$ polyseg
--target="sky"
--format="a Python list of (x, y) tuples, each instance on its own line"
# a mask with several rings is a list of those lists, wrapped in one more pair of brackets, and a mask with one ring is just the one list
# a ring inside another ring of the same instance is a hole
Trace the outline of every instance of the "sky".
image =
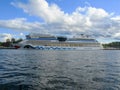
[(78, 36), (81, 34), (89, 35), (91, 37), (95, 38), (100, 42), (104, 42), (119, 41), (120, 39), (120, 9), (119, 11), (120, 4), (120, 0), (0, 0), (0, 41), (4, 41), (9, 38), (25, 38), (25, 35), (31, 33), (35, 33), (50, 34), (54, 35), (73, 36)]

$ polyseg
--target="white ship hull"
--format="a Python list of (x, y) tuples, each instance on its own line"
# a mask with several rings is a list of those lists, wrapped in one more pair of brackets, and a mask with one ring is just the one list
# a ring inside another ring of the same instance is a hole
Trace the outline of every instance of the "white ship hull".
[(56, 46), (35, 46), (29, 45), (29, 47), (24, 48), (26, 47), (21, 47), (23, 50), (23, 48), (26, 49), (30, 49), (43, 50), (100, 50), (102, 48), (100, 47), (70, 47)]
[(82, 38), (84, 37), (80, 38), (70, 38), (62, 37), (58, 37), (47, 35), (38, 35), (40, 36), (34, 35), (28, 35), (26, 39), (27, 40), (22, 41), (19, 46), (22, 48), (27, 49), (31, 49), (46, 50), (95, 50), (102, 49), (101, 45), (100, 44), (97, 40), (90, 38)]

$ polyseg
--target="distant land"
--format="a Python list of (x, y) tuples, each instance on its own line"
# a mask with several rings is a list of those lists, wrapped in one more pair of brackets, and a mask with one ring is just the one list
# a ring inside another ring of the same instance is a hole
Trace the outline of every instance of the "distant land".
[[(7, 38), (6, 42), (0, 42), (0, 49), (15, 49), (13, 46), (13, 44), (17, 44), (22, 41), (24, 40), (22, 39), (21, 38), (16, 40), (15, 38), (10, 39), (12, 40), (8, 39)], [(112, 43), (102, 44), (104, 50), (120, 50), (120, 42), (110, 42)]]
[(106, 44), (102, 44), (103, 48), (107, 50), (111, 50), (109, 49), (116, 50), (120, 50), (120, 42), (113, 42)]
[(17, 39), (13, 38), (10, 40), (11, 39), (6, 39), (6, 42), (0, 42), (0, 49), (14, 49), (13, 44), (17, 44), (22, 41), (24, 40), (22, 39), (21, 38), (16, 40)]

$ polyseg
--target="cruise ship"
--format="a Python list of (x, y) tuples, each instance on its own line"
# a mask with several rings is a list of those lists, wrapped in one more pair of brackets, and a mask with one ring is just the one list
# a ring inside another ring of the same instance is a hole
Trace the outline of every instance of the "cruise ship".
[(88, 38), (90, 37), (83, 35), (85, 34), (81, 34), (79, 37), (75, 37), (75, 36), (71, 38), (70, 38), (63, 36), (56, 36), (48, 34), (42, 34), (32, 33), (28, 35), (26, 35), (26, 39), (19, 43), (19, 46), (16, 46), (16, 48), (20, 48), (18, 47), (25, 49), (33, 49), (48, 50), (93, 50), (100, 49), (102, 48), (100, 43), (96, 40), (92, 38)]

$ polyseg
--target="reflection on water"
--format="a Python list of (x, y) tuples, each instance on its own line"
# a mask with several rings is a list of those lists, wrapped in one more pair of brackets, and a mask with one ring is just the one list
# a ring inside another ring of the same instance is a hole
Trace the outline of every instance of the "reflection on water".
[(120, 90), (120, 51), (114, 50), (110, 50), (88, 51), (54, 51), (30, 50), (0, 50), (0, 90)]

